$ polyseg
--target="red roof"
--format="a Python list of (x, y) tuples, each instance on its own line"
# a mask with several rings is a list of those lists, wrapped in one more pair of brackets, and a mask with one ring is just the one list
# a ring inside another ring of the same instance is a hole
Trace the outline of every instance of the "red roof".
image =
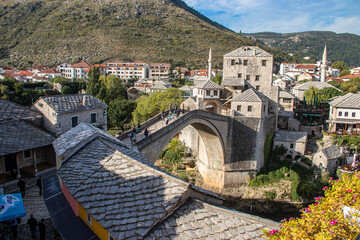
[(150, 63), (150, 66), (159, 66), (170, 67), (170, 63)]
[(31, 68), (33, 69), (40, 70), (44, 70), (48, 68), (42, 65), (38, 65), (33, 67)]
[(301, 65), (297, 65), (296, 68), (297, 69), (316, 69), (317, 65), (311, 64), (299, 64)]
[(72, 68), (88, 68), (92, 66), (92, 65), (86, 62), (83, 61), (72, 65)]
[(40, 71), (39, 74), (48, 73), (61, 73), (53, 69), (45, 69), (47, 70)]
[(27, 71), (21, 71), (17, 72), (18, 75), (29, 76), (33, 76), (34, 74), (34, 73)]
[(133, 86), (136, 88), (142, 88), (146, 87), (149, 88), (153, 86), (149, 84), (141, 84)]
[(330, 81), (334, 81), (340, 83), (344, 82), (342, 78), (336, 78), (328, 77), (327, 80)]
[(347, 79), (360, 78), (360, 74), (352, 74), (344, 76), (341, 78), (344, 79), (344, 78)]

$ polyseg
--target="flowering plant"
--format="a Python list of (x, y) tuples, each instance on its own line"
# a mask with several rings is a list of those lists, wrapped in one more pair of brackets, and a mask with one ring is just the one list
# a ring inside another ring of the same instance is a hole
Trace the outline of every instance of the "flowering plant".
[[(315, 199), (315, 203), (301, 210), (302, 213), (300, 218), (290, 218), (292, 219), (282, 221), (280, 230), (264, 230), (265, 236), (269, 239), (281, 239), (279, 240), (297, 239), (355, 239), (360, 232), (360, 202), (359, 198), (360, 192), (360, 171), (352, 174), (343, 174), (340, 180), (330, 180), (330, 188), (324, 188), (324, 197), (319, 197)], [(344, 207), (354, 210), (349, 214), (344, 214)]]

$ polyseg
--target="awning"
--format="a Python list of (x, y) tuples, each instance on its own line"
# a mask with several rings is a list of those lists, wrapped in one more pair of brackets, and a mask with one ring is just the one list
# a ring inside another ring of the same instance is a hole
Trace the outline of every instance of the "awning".
[(0, 222), (1, 222), (13, 219), (18, 218), (24, 217), (26, 214), (25, 208), (24, 207), (22, 198), (20, 193), (16, 193), (14, 194), (0, 195)]
[(337, 119), (339, 120), (328, 120), (325, 122), (332, 123), (347, 124), (360, 124), (360, 121), (358, 120), (344, 119), (345, 120), (341, 119)]

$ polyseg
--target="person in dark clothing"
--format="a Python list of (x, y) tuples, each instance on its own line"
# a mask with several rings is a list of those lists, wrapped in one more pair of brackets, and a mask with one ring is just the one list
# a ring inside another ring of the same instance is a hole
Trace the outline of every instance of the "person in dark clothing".
[(17, 184), (17, 185), (20, 189), (22, 196), (23, 198), (25, 195), (25, 181), (24, 181), (21, 179), (20, 178)]
[(13, 220), (10, 220), (9, 224), (11, 228), (12, 236), (13, 234), (13, 239), (16, 240), (17, 238), (17, 220), (15, 219), (11, 219)]
[(149, 133), (147, 127), (144, 132), (144, 136), (147, 137)]
[(46, 226), (44, 222), (46, 220), (42, 219), (41, 219), (39, 223), (38, 223), (40, 235), (40, 240), (45, 240), (46, 230)]
[(28, 219), (27, 223), (29, 226), (32, 238), (32, 239), (36, 239), (36, 228), (37, 222), (35, 218), (34, 219), (33, 214), (31, 214), (29, 219)]
[(42, 195), (42, 183), (41, 176), (37, 181), (37, 185), (39, 189), (39, 195)]

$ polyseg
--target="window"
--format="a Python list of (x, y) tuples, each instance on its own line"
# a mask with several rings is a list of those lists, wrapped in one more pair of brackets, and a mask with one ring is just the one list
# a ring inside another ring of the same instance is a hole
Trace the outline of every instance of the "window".
[(206, 90), (206, 96), (210, 96), (210, 90)]
[(262, 66), (266, 66), (266, 62), (268, 62), (266, 60), (262, 60)]
[(260, 75), (256, 75), (255, 80), (255, 81), (259, 81), (260, 79)]
[(293, 149), (294, 147), (294, 143), (290, 143), (290, 148)]
[(264, 106), (263, 109), (264, 112), (266, 112), (266, 106)]
[(78, 125), (78, 117), (76, 116), (71, 118), (71, 123), (72, 125), (70, 126), (75, 127)]
[(356, 117), (356, 113), (354, 112), (352, 112), (352, 117)]
[(340, 110), (338, 113), (338, 116), (342, 116), (342, 112)]
[(87, 217), (87, 221), (90, 226), (92, 226), (92, 218), (90, 214), (86, 213)]
[(235, 60), (233, 58), (231, 61), (231, 65), (235, 65)]
[(31, 156), (31, 150), (28, 150), (24, 151), (24, 155), (23, 153), (24, 157), (25, 158), (30, 158)]
[(346, 117), (348, 117), (348, 112), (345, 112), (344, 115)]
[(248, 80), (250, 80), (250, 75), (246, 75), (246, 80), (250, 81)]
[(256, 90), (260, 90), (260, 86), (258, 84), (256, 87)]
[(214, 96), (217, 96), (218, 94), (218, 90), (214, 90)]
[(244, 60), (243, 62), (244, 66), (247, 66), (248, 64), (248, 60)]
[(96, 123), (96, 113), (92, 113), (91, 116), (91, 123)]
[(242, 78), (242, 73), (238, 73), (238, 78)]
[(252, 112), (252, 106), (248, 106), (248, 112)]
[(241, 105), (238, 105), (237, 107), (237, 111), (240, 112), (241, 112)]
[(292, 99), (286, 98), (284, 98), (283, 101), (283, 103), (292, 103)]

